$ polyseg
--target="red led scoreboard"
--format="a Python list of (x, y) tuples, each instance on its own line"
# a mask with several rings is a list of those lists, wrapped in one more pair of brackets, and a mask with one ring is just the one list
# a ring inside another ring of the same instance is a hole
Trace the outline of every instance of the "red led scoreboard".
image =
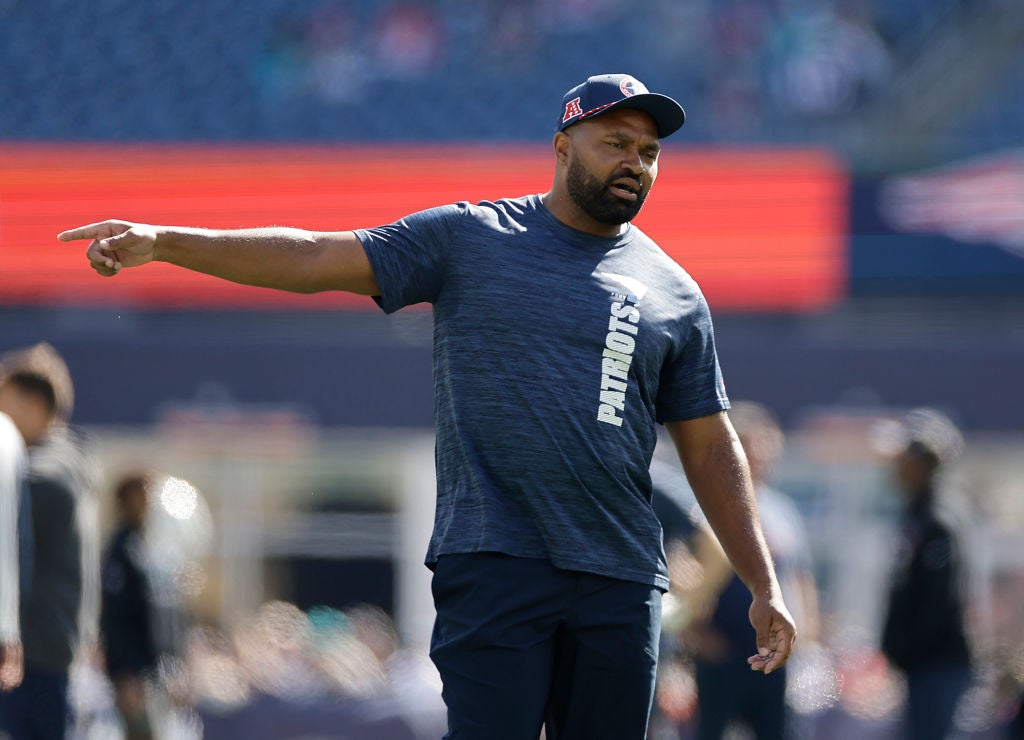
[[(99, 278), (86, 264), (83, 244), (60, 244), (54, 236), (64, 229), (108, 218), (209, 227), (288, 225), (326, 231), (385, 224), (413, 211), (457, 200), (477, 201), (546, 191), (552, 182), (553, 154), (545, 146), (398, 145), (387, 143), (354, 147), (45, 145), (0, 143), (0, 303), (161, 307), (297, 309), (335, 307), (370, 310), (374, 304), (364, 298), (335, 293), (304, 296), (234, 285), (157, 263), (110, 279)], [(723, 151), (668, 148), (663, 151), (658, 182), (637, 223), (699, 281), (714, 310), (759, 311), (812, 311), (833, 304), (845, 294), (847, 270), (847, 175), (836, 160), (816, 150)]]

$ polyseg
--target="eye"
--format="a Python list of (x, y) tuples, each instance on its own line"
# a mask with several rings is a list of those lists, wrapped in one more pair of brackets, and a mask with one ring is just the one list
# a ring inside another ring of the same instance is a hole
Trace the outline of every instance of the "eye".
[(617, 149), (621, 149), (623, 148), (623, 144), (621, 142), (617, 141), (607, 141), (609, 142), (605, 142), (611, 147)]

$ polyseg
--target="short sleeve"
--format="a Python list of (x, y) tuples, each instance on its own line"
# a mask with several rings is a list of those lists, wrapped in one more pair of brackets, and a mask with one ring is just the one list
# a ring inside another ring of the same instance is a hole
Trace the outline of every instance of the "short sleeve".
[(467, 204), (460, 203), (433, 208), (415, 213), (388, 225), (355, 231), (366, 252), (380, 290), (380, 296), (374, 298), (385, 312), (390, 313), (409, 305), (423, 302), (434, 303), (443, 288), (447, 260), (446, 255), (461, 217), (466, 213)]
[(668, 357), (662, 369), (656, 401), (656, 417), (659, 422), (690, 420), (728, 409), (729, 403), (716, 351), (713, 326), (709, 308), (703, 296), (698, 294), (695, 306), (675, 352)]

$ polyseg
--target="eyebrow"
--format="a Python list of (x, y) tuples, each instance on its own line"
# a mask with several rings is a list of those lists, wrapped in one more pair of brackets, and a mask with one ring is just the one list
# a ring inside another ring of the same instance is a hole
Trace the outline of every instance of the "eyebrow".
[[(630, 136), (624, 133), (616, 131), (612, 131), (605, 134), (607, 136), (618, 140), (622, 142), (627, 142), (631, 143), (635, 141), (635, 137)], [(659, 141), (656, 140), (651, 143), (644, 146), (640, 147), (643, 151), (659, 154), (661, 150), (661, 146)]]

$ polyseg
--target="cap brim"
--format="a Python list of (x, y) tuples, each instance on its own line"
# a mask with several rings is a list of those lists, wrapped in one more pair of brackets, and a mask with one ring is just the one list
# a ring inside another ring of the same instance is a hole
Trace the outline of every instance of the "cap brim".
[(685, 123), (685, 112), (681, 105), (671, 97), (657, 93), (644, 93), (631, 96), (604, 108), (587, 118), (592, 118), (617, 109), (636, 109), (647, 113), (654, 119), (658, 132), (659, 138), (665, 138), (679, 129)]

